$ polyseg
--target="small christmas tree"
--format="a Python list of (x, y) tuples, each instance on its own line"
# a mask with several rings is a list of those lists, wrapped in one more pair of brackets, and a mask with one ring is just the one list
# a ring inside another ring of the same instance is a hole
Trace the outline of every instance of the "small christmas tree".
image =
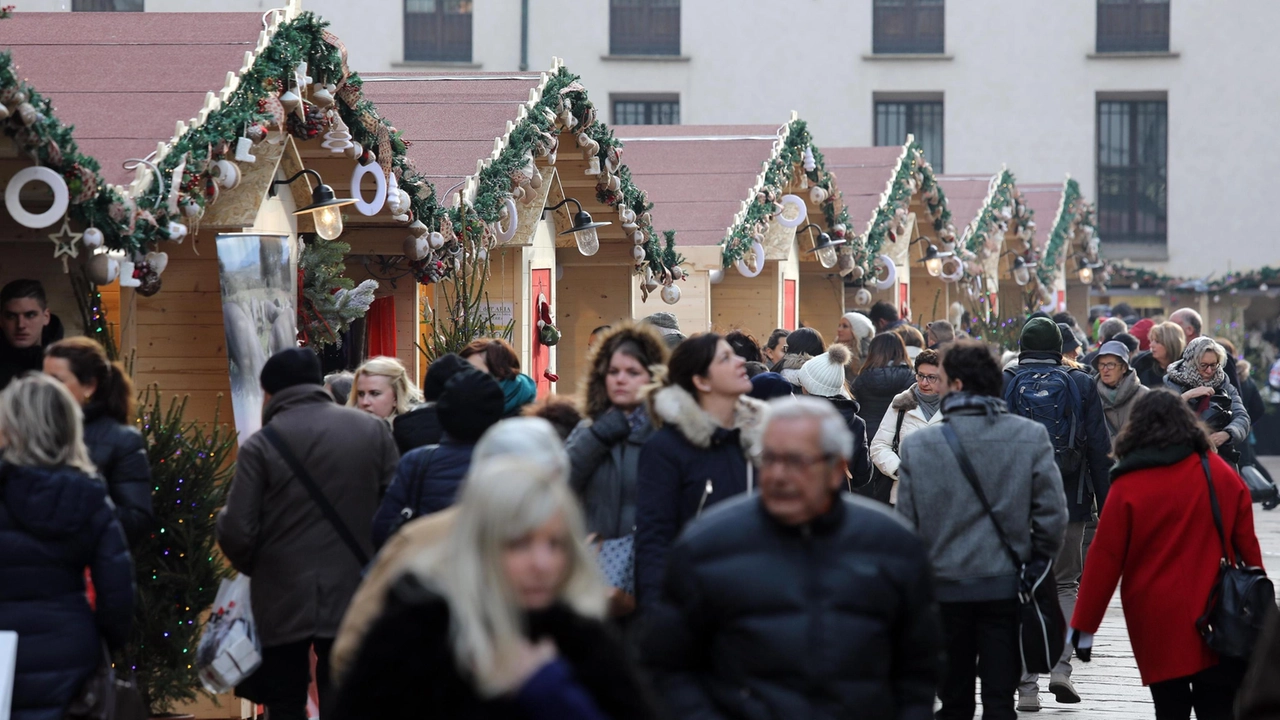
[(216, 553), (215, 528), (216, 510), (224, 504), (234, 466), (229, 460), (235, 444), (235, 432), (215, 418), (210, 426), (184, 419), (186, 399), (171, 398), (165, 410), (160, 393), (153, 386), (145, 392), (139, 407), (138, 424), (147, 442), (153, 481), (153, 505), (157, 521), (151, 533), (134, 547), (137, 592), (135, 620), (130, 639), (115, 659), (117, 668), (135, 671), (139, 686), (153, 716), (172, 708), (176, 702), (195, 700), (200, 685), (195, 667), (195, 653), (204, 623), (202, 615), (212, 605), (221, 579), (230, 575), (226, 564)]
[[(432, 332), (423, 334), (418, 349), (428, 363), (445, 354), (460, 352), (470, 341), (483, 337), (496, 337), (510, 341), (514, 331), (514, 319), (503, 325), (498, 325), (497, 311), (491, 303), (486, 288), (489, 275), (488, 251), (480, 252), (482, 245), (473, 242), (456, 262), (455, 273), (437, 283), (437, 303), (443, 313), (426, 302), (423, 315), (424, 324), (430, 326)], [(467, 237), (480, 237), (484, 234), (479, 219), (469, 213), (462, 237), (465, 246)]]
[(318, 350), (327, 344), (340, 344), (340, 336), (354, 320), (364, 317), (373, 301), (378, 282), (368, 279), (356, 286), (353, 280), (342, 275), (345, 270), (344, 258), (351, 248), (348, 244), (311, 234), (304, 244), (300, 254), (299, 261), (302, 300), (298, 312), (298, 327), (304, 343)]

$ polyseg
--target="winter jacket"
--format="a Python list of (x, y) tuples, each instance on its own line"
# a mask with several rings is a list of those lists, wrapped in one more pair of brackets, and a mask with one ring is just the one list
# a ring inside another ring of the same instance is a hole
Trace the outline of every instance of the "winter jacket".
[(531, 720), (645, 720), (658, 717), (621, 641), (600, 621), (588, 619), (559, 604), (527, 616), (526, 629), (530, 641), (549, 639), (555, 644), (557, 658), (537, 671), (515, 693), (485, 700), (477, 692), (467, 670), (458, 667), (452, 647), (449, 603), (412, 574), (406, 574), (391, 587), (382, 615), (373, 624), (339, 690), (334, 715), (337, 720), (356, 720), (406, 717), (457, 720), (493, 720), (515, 718)]
[[(1204, 643), (1195, 627), (1218, 576), (1222, 550), (1213, 518), (1207, 484), (1200, 455), (1185, 447), (1143, 449), (1121, 459), (1113, 471), (1113, 493), (1102, 514), (1085, 565), (1071, 626), (1087, 633), (1096, 633), (1119, 581), (1125, 620), (1143, 685), (1191, 675), (1217, 664), (1220, 659)], [(1254, 530), (1253, 512), (1248, 488), (1226, 461), (1211, 452), (1208, 459), (1226, 536), (1247, 565), (1262, 567), (1262, 556)]]
[(642, 655), (672, 718), (802, 718), (931, 719), (942, 638), (932, 594), (928, 555), (918, 537), (888, 511), (863, 498), (841, 495), (827, 513), (802, 526), (786, 526), (771, 518), (758, 498), (744, 497), (728, 502), (691, 524), (673, 548), (662, 598), (641, 641)]
[(875, 437), (881, 422), (896, 396), (914, 384), (914, 371), (907, 364), (901, 366), (874, 368), (860, 373), (853, 387), (853, 395), (860, 405), (862, 417), (866, 420), (868, 437)]
[(1131, 369), (1136, 373), (1141, 384), (1148, 388), (1159, 388), (1164, 386), (1164, 380), (1165, 370), (1159, 366), (1150, 350), (1145, 350), (1133, 356), (1130, 363)]
[(379, 548), (387, 541), (398, 518), (405, 507), (414, 507), (414, 517), (432, 514), (452, 506), (456, 500), (463, 481), (470, 467), (474, 445), (459, 443), (447, 435), (439, 445), (422, 447), (413, 450), (400, 459), (394, 478), (379, 506), (373, 521), (372, 536), (374, 547)]
[(851, 476), (850, 483), (855, 488), (862, 486), (870, 479), (872, 467), (868, 447), (866, 426), (865, 422), (859, 415), (860, 406), (856, 401), (841, 397), (824, 398), (833, 404), (844, 419), (853, 437), (853, 446), (848, 465), (848, 469)]
[(435, 401), (420, 405), (397, 417), (393, 426), (393, 436), (401, 456), (407, 455), (412, 449), (440, 443), (443, 436), (443, 429), (440, 425)]
[(1100, 377), (1096, 379), (1095, 385), (1099, 399), (1102, 404), (1105, 420), (1109, 436), (1114, 439), (1127, 422), (1133, 407), (1137, 400), (1151, 390), (1142, 384), (1134, 371), (1130, 370), (1122, 378), (1118, 385), (1114, 389), (1107, 387)]
[[(921, 428), (901, 441), (897, 511), (917, 528), (932, 558), (939, 602), (989, 601), (1016, 597), (1018, 574), (986, 513), (943, 434), (943, 423)], [(966, 452), (1003, 531), (1023, 562), (1036, 558), (1056, 558), (1062, 544), (1068, 519), (1066, 500), (1047, 430), (1041, 424), (1008, 413), (1001, 399), (955, 391), (943, 397), (941, 411)]]
[[(227, 501), (216, 521), (217, 540), (225, 556), (236, 570), (252, 577), (251, 599), (261, 643), (269, 648), (314, 637), (334, 638), (343, 613), (360, 580), (362, 565), (267, 438), (259, 431), (242, 443)], [(327, 498), (364, 551), (372, 556), (371, 527), (380, 496), (395, 474), (398, 453), (386, 422), (368, 413), (334, 404), (329, 394), (320, 385), (300, 385), (284, 389), (270, 398), (263, 412), (264, 425), (275, 429)]]
[(1104, 413), (1093, 376), (1082, 370), (1064, 366), (1058, 353), (1023, 352), (1017, 362), (1004, 369), (1004, 384), (1006, 389), (1021, 369), (1030, 367), (1052, 365), (1063, 366), (1078, 389), (1083, 407), (1083, 416), (1077, 424), (1078, 432), (1084, 432), (1084, 456), (1078, 470), (1061, 477), (1064, 491), (1066, 495), (1071, 522), (1084, 522), (1093, 519), (1095, 501), (1098, 512), (1105, 502), (1109, 481), (1111, 437), (1108, 433)]
[[(69, 467), (56, 468), (20, 467), (0, 462), (0, 629), (17, 631), (19, 639), (12, 703), (12, 720), (62, 720), (66, 708), (101, 661), (103, 637), (111, 648), (119, 648), (128, 637), (134, 610), (134, 570), (121, 526), (110, 503), (104, 483)], [(85, 568), (89, 567), (96, 594), (96, 609), (91, 609), (86, 597)]]
[(612, 409), (595, 421), (584, 419), (574, 429), (564, 444), (570, 460), (570, 484), (582, 505), (588, 532), (596, 534), (602, 539), (613, 539), (633, 533), (636, 523), (637, 476), (642, 447), (654, 431), (648, 420), (633, 430), (621, 410)]
[(681, 387), (672, 385), (650, 394), (650, 418), (661, 426), (642, 447), (637, 470), (637, 493), (635, 554), (637, 598), (643, 607), (659, 597), (668, 550), (685, 524), (706, 509), (723, 500), (753, 490), (754, 472), (749, 456), (762, 433), (767, 404), (744, 396), (739, 399), (732, 430), (723, 428), (699, 406), (697, 400)]
[(896, 396), (879, 424), (879, 428), (870, 444), (870, 459), (877, 469), (886, 476), (895, 479), (890, 502), (897, 503), (897, 476), (900, 458), (893, 450), (894, 437), (898, 432), (898, 417), (903, 414), (901, 432), (898, 438), (900, 447), (901, 439), (921, 428), (941, 422), (943, 418), (940, 408), (927, 421), (915, 395), (916, 384)]
[(91, 404), (85, 408), (84, 439), (91, 459), (108, 486), (109, 492), (129, 544), (133, 546), (150, 531), (154, 522), (151, 473), (146, 443), (138, 429), (132, 426), (122, 424), (104, 414), (101, 405)]
[[(1229, 423), (1223, 428), (1213, 428), (1227, 432), (1231, 437), (1231, 443), (1237, 446), (1246, 441), (1251, 429), (1250, 417), (1237, 389), (1228, 379), (1214, 388), (1214, 395), (1223, 398), (1222, 403), (1230, 405), (1232, 417)], [(1165, 386), (1179, 394), (1184, 393), (1195, 387), (1178, 381), (1172, 374), (1186, 361), (1180, 360), (1171, 364), (1165, 378)], [(1212, 401), (1208, 395), (1188, 401), (1193, 411), (1202, 416), (1210, 412), (1208, 407)]]
[(771, 368), (770, 371), (780, 374), (799, 389), (799, 379), (798, 374), (803, 364), (814, 357), (806, 353), (790, 353), (784, 355), (782, 359)]
[(50, 321), (44, 328), (40, 345), (36, 347), (18, 349), (9, 344), (3, 333), (0, 333), (0, 390), (4, 389), (14, 378), (27, 372), (41, 372), (43, 366), (44, 348), (62, 339), (64, 335), (64, 328), (58, 316), (51, 314)]

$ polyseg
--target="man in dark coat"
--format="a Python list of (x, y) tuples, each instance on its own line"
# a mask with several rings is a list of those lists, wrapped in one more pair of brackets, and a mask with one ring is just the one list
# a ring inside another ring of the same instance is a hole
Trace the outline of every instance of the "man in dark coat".
[(0, 291), (0, 391), (14, 378), (27, 371), (41, 372), (43, 364), (43, 351), (45, 347), (63, 338), (63, 328), (59, 319), (49, 311), (43, 286), (38, 280), (20, 279), (6, 284)]
[(660, 599), (641, 635), (641, 652), (672, 718), (862, 718), (868, 720), (925, 720), (931, 717), (939, 666), (940, 635), (927, 554), (921, 541), (902, 521), (871, 501), (841, 493), (853, 438), (842, 417), (828, 401), (800, 397), (773, 401), (763, 436), (759, 494), (730, 500), (691, 523), (670, 551), (668, 571)]
[(399, 457), (386, 421), (355, 409), (336, 405), (324, 387), (319, 359), (310, 349), (292, 348), (275, 353), (264, 365), (260, 378), (265, 400), (263, 415), (264, 429), (274, 430), (314, 482), (360, 549), (360, 557), (261, 430), (241, 444), (229, 496), (217, 519), (217, 539), (224, 555), (236, 570), (252, 577), (251, 598), (264, 661), (247, 683), (238, 688), (238, 694), (266, 706), (275, 720), (305, 720), (310, 650), (313, 646), (317, 657), (316, 673), (322, 715), (329, 712), (328, 656), (342, 616), (361, 579), (362, 569), (372, 555), (371, 526), (380, 496), (393, 477)]
[(468, 367), (453, 375), (445, 384), (436, 404), (443, 433), (439, 444), (413, 449), (400, 460), (395, 478), (379, 507), (373, 523), (373, 543), (379, 549), (404, 521), (437, 512), (453, 505), (470, 466), (475, 445), (486, 430), (502, 418), (504, 398), (501, 386), (490, 375)]
[[(1061, 472), (1069, 515), (1069, 521), (1061, 551), (1053, 565), (1064, 616), (1069, 617), (1073, 611), (1084, 561), (1084, 540), (1086, 524), (1093, 518), (1095, 509), (1101, 512), (1109, 486), (1111, 439), (1107, 430), (1104, 411), (1093, 377), (1085, 371), (1064, 365), (1061, 351), (1064, 341), (1059, 325), (1041, 318), (1033, 318), (1024, 326), (1020, 338), (1020, 351), (1017, 367), (1005, 368), (1004, 379), (1006, 390), (1020, 373), (1051, 367), (1061, 369), (1075, 385), (1079, 392), (1081, 407), (1067, 411), (1084, 440), (1076, 445), (1083, 448), (1083, 457), (1077, 469)], [(1067, 646), (1063, 657), (1051, 673), (1049, 689), (1060, 703), (1079, 703), (1081, 698), (1070, 680), (1072, 647)], [(1038, 708), (1038, 676), (1028, 673), (1019, 689), (1019, 709)], [(1008, 407), (1009, 412), (1017, 414), (1017, 407)], [(1027, 419), (1045, 422), (1042, 418), (1031, 417)]]

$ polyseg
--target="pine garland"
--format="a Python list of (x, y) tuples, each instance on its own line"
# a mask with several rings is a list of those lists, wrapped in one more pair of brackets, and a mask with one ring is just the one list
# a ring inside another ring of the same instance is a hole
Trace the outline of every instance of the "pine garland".
[(938, 183), (931, 166), (925, 159), (923, 148), (918, 141), (913, 140), (904, 146), (904, 152), (881, 202), (877, 207), (866, 233), (855, 241), (846, 252), (851, 253), (860, 272), (855, 273), (858, 277), (874, 275), (876, 259), (882, 252), (885, 242), (895, 242), (904, 229), (912, 198), (918, 190), (921, 194), (931, 223), (940, 242), (947, 243), (954, 242), (956, 236), (943, 189)]
[(350, 250), (349, 244), (334, 240), (326, 240), (318, 235), (305, 237), (298, 263), (301, 277), (298, 316), (299, 333), (305, 345), (318, 349), (331, 344), (340, 344), (342, 335), (352, 322), (364, 316), (373, 300), (378, 283), (370, 278), (356, 286), (353, 280), (344, 276), (345, 268), (344, 258)]
[(1107, 263), (1101, 274), (1099, 282), (1102, 287), (1117, 287), (1126, 286), (1133, 290), (1153, 290), (1160, 294), (1177, 291), (1212, 293), (1226, 292), (1234, 294), (1240, 291), (1255, 290), (1265, 292), (1280, 289), (1280, 269), (1268, 266), (1245, 272), (1231, 272), (1219, 278), (1189, 278), (1172, 276), (1119, 262)]

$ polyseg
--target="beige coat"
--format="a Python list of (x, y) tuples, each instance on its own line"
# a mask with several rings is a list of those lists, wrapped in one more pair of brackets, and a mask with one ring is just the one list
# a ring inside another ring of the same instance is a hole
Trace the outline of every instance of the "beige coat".
[(900, 457), (893, 450), (893, 442), (899, 414), (904, 413), (901, 434), (899, 441), (918, 429), (942, 422), (942, 414), (940, 410), (927, 420), (919, 407), (914, 394), (915, 384), (909, 388), (895, 396), (878, 429), (870, 444), (870, 455), (872, 463), (885, 475), (894, 479), (890, 502), (897, 503), (897, 479)]

